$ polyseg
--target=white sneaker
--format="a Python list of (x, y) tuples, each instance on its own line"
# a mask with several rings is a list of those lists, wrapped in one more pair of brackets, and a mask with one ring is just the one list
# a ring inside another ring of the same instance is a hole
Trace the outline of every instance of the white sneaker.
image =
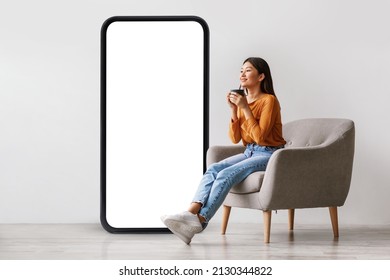
[[(181, 232), (177, 231), (172, 228), (170, 228), (167, 226), (170, 231), (176, 236), (182, 240), (182, 241), (188, 245), (189, 245), (194, 235), (194, 233), (192, 233), (185, 231)], [(161, 219), (164, 223), (165, 224), (164, 220), (166, 216), (162, 216)]]
[(201, 232), (203, 229), (201, 224), (197, 215), (193, 214), (187, 211), (181, 213), (173, 215), (168, 215), (161, 217), (162, 222), (176, 235), (187, 244), (189, 244), (195, 234)]

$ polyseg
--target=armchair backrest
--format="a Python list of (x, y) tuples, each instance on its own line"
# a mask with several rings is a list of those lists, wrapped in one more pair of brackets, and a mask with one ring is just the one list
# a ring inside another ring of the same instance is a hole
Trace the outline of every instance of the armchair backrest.
[[(286, 148), (291, 147), (309, 147), (327, 145), (341, 138), (346, 132), (351, 131), (354, 127), (353, 121), (346, 119), (319, 118), (317, 119), (303, 119), (294, 121), (284, 124), (283, 129), (283, 135), (286, 141)], [(353, 145), (353, 141), (349, 144)]]

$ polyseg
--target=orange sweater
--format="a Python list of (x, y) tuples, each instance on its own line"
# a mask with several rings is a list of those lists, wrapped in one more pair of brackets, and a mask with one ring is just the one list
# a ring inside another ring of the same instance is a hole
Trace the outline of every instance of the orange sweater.
[(278, 146), (283, 145), (287, 142), (283, 139), (282, 132), (282, 126), (280, 109), (280, 105), (276, 97), (270, 94), (263, 94), (260, 98), (249, 104), (249, 105), (254, 117), (246, 120), (244, 114), (240, 108), (238, 110), (238, 120), (230, 122), (229, 135), (233, 143), (238, 143), (241, 139), (245, 146), (249, 143), (255, 143), (262, 146)]

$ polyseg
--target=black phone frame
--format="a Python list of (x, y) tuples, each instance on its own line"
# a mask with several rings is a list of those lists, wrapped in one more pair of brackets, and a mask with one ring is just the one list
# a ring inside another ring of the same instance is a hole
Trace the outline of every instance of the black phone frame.
[(110, 233), (170, 233), (169, 229), (163, 227), (153, 228), (120, 228), (112, 227), (108, 222), (106, 216), (106, 131), (107, 125), (106, 116), (106, 100), (107, 94), (106, 85), (106, 79), (107, 75), (106, 70), (107, 30), (110, 24), (120, 21), (194, 21), (200, 24), (203, 29), (204, 39), (203, 56), (204, 60), (203, 79), (203, 173), (206, 169), (206, 154), (209, 147), (209, 55), (210, 35), (209, 28), (205, 20), (197, 16), (115, 16), (107, 19), (103, 24), (101, 28), (101, 50), (100, 57), (101, 61), (100, 70), (100, 149), (100, 221), (103, 228)]

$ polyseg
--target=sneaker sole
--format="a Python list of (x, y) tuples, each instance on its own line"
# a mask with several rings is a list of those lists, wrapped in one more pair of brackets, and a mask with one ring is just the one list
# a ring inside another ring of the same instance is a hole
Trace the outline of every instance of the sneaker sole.
[(179, 232), (176, 231), (172, 229), (168, 229), (171, 231), (172, 231), (172, 233), (180, 239), (186, 244), (188, 245), (190, 244), (192, 239), (188, 237), (185, 236)]

